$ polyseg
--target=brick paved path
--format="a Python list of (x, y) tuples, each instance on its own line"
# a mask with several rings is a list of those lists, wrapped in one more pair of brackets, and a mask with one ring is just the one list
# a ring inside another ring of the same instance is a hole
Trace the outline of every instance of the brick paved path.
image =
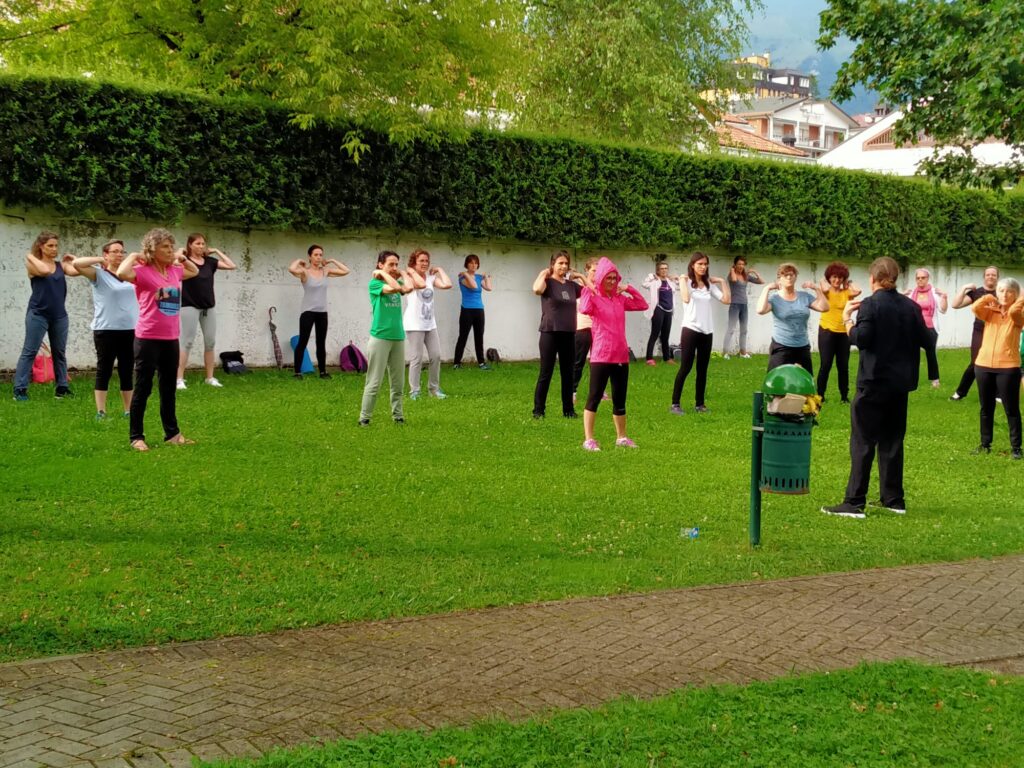
[(192, 757), (256, 754), (274, 747), (386, 729), (464, 724), (491, 714), (519, 718), (554, 707), (593, 706), (623, 693), (650, 697), (689, 684), (752, 681), (790, 673), (846, 667), (861, 661), (912, 658), (946, 664), (979, 664), (1009, 672), (1024, 672), (1024, 555), (993, 560), (891, 569), (487, 610), (0, 665), (0, 766), (186, 766)]

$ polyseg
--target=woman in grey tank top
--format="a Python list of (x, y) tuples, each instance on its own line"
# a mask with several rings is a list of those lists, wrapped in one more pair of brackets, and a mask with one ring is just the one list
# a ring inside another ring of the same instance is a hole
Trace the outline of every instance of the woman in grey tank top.
[(335, 259), (324, 259), (322, 246), (314, 244), (307, 249), (308, 261), (297, 259), (289, 266), (289, 272), (300, 280), (304, 291), (299, 321), (299, 332), (294, 349), (294, 376), (298, 379), (302, 378), (301, 365), (311, 332), (315, 329), (316, 335), (317, 357), (320, 378), (331, 378), (326, 369), (326, 338), (328, 325), (327, 302), (327, 277), (342, 277), (350, 273), (348, 267)]

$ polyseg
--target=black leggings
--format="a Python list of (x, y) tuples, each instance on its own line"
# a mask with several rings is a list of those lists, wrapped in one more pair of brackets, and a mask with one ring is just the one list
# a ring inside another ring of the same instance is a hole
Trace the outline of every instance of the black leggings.
[(1020, 450), (1022, 445), (1021, 430), (1020, 397), (1021, 368), (997, 369), (975, 366), (975, 373), (981, 405), (980, 414), (980, 437), (982, 446), (990, 446), (993, 438), (995, 403), (997, 397), (1002, 400), (1003, 408), (1007, 421), (1011, 449)]
[(121, 392), (127, 392), (133, 390), (134, 346), (135, 338), (133, 330), (98, 330), (93, 332), (97, 358), (97, 368), (95, 382), (95, 390), (103, 392), (107, 391), (116, 359)]
[(590, 387), (585, 410), (596, 413), (604, 394), (607, 384), (611, 381), (613, 416), (624, 416), (626, 412), (626, 401), (628, 388), (629, 368), (628, 363), (590, 363)]
[(535, 391), (533, 415), (544, 415), (546, 410), (546, 401), (551, 380), (553, 376), (556, 358), (558, 359), (563, 414), (568, 415), (574, 412), (572, 397), (572, 381), (575, 345), (575, 332), (568, 331), (564, 332), (540, 332), (539, 348), (540, 352), (540, 369)]
[(461, 307), (459, 319), (459, 331), (455, 349), (453, 363), (457, 365), (461, 364), (470, 329), (473, 329), (475, 352), (478, 364), (485, 364), (483, 340), (485, 321), (484, 310)]
[(300, 373), (304, 353), (308, 344), (311, 332), (315, 325), (318, 367), (321, 374), (326, 372), (326, 339), (328, 327), (328, 312), (322, 312), (306, 311), (301, 313), (299, 321), (299, 340), (294, 352), (294, 373)]
[(769, 348), (768, 371), (785, 364), (796, 364), (802, 366), (813, 376), (813, 366), (810, 345), (799, 347), (789, 347), (781, 344), (773, 339)]
[(176, 416), (176, 381), (179, 356), (179, 343), (178, 339), (168, 340), (140, 339), (136, 338), (134, 344), (135, 372), (136, 384), (130, 407), (130, 441), (144, 440), (144, 418), (148, 399), (152, 391), (154, 372), (157, 376), (160, 401), (160, 413), (165, 440), (175, 437), (179, 432)]
[(820, 368), (817, 378), (817, 394), (824, 398), (827, 389), (828, 381), (834, 360), (837, 372), (837, 382), (841, 398), (844, 401), (849, 399), (849, 363), (851, 344), (848, 334), (844, 332), (835, 332), (819, 326), (818, 339), (820, 358)]
[(669, 339), (673, 317), (673, 313), (664, 311), (661, 307), (655, 307), (651, 323), (651, 330), (647, 344), (646, 355), (646, 360), (653, 360), (654, 347), (656, 340), (660, 340), (663, 359), (667, 362), (671, 359), (671, 353)]
[(938, 332), (933, 328), (929, 328), (927, 331), (929, 343), (925, 350), (927, 366), (927, 373), (929, 381), (937, 381), (939, 378), (939, 369), (937, 357), (937, 346)]
[(712, 349), (713, 337), (711, 333), (706, 334), (684, 327), (682, 331), (680, 343), (681, 358), (680, 367), (675, 378), (672, 399), (672, 405), (679, 405), (683, 387), (686, 379), (693, 367), (696, 358), (696, 378), (695, 405), (702, 407), (705, 403), (705, 398), (708, 367)]
[(983, 329), (973, 328), (970, 351), (970, 361), (964, 372), (955, 392), (962, 398), (966, 397), (975, 379), (975, 369), (974, 362), (980, 349), (983, 338)]
[(572, 388), (574, 393), (577, 391), (592, 343), (592, 331), (589, 327), (584, 329), (577, 330), (575, 334), (575, 352), (573, 376), (573, 384)]

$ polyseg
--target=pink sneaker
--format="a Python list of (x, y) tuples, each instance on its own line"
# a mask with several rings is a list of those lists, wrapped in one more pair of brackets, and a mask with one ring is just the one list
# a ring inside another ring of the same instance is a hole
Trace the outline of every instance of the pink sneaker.
[(593, 452), (597, 452), (601, 450), (600, 446), (595, 439), (587, 439), (582, 445), (583, 449), (587, 451)]
[(649, 359), (646, 361), (646, 365), (651, 366), (656, 366), (656, 362), (652, 359)]
[(628, 437), (624, 437), (616, 440), (616, 447), (633, 448), (638, 448), (637, 444)]

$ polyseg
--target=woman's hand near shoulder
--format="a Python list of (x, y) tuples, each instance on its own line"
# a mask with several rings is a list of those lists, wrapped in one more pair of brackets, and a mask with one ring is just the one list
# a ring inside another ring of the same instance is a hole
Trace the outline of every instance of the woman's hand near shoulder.
[(229, 271), (237, 269), (237, 265), (225, 254), (220, 249), (210, 248), (208, 255), (216, 254), (217, 266), (217, 270), (227, 270)]
[(764, 284), (758, 300), (756, 309), (757, 313), (761, 315), (768, 314), (771, 310), (771, 306), (769, 300), (770, 293), (774, 290), (778, 290), (778, 281)]
[(543, 295), (546, 290), (547, 285), (546, 282), (548, 278), (552, 276), (553, 272), (550, 267), (541, 270), (534, 282), (532, 288), (533, 292), (537, 295)]
[(148, 265), (148, 259), (142, 254), (138, 252), (133, 252), (123, 259), (116, 272), (116, 275), (120, 280), (134, 284), (136, 281), (135, 264)]
[(65, 253), (60, 262), (60, 267), (66, 276), (77, 276), (80, 274), (74, 265), (76, 258), (73, 254)]
[(77, 275), (83, 276), (91, 281), (95, 282), (96, 278), (96, 266), (102, 264), (103, 260), (103, 256), (88, 256), (74, 259), (73, 265)]

